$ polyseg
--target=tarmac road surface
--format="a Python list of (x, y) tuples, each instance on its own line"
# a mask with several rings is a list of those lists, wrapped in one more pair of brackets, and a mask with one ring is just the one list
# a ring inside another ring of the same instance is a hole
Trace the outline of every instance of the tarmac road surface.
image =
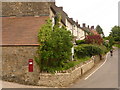
[(70, 86), (70, 88), (118, 88), (118, 55), (120, 55), (120, 49), (118, 50), (119, 49), (115, 49), (113, 52), (113, 56), (110, 56), (110, 53), (108, 53), (106, 61), (100, 68), (89, 77), (87, 77), (89, 78), (85, 80), (86, 77), (90, 75), (89, 74), (87, 75), (83, 78), (82, 78), (75, 83)]

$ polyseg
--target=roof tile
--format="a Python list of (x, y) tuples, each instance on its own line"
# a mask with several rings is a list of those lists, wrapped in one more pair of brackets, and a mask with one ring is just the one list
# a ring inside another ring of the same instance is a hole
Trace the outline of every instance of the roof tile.
[(38, 43), (37, 35), (40, 28), (44, 23), (45, 25), (45, 20), (49, 17), (47, 16), (34, 17), (28, 16), (30, 17), (2, 17), (2, 45), (33, 45), (33, 44), (37, 45)]

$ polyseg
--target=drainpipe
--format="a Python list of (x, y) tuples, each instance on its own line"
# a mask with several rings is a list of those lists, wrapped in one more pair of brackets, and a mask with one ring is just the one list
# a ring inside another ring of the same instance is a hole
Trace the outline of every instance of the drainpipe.
[[(71, 59), (73, 62), (74, 58), (74, 38), (72, 42), (73, 43), (73, 47), (71, 49), (72, 54)], [(74, 25), (72, 25), (72, 34), (74, 37)]]
[(74, 44), (71, 50), (72, 52), (72, 62), (74, 59)]

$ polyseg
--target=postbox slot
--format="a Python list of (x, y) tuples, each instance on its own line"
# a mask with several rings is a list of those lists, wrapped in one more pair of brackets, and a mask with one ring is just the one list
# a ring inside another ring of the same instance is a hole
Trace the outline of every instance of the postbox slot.
[(29, 64), (34, 64), (31, 62), (29, 62)]

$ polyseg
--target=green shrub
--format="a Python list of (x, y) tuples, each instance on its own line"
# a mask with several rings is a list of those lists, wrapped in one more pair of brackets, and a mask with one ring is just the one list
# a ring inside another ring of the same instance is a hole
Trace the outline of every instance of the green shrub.
[(112, 47), (114, 43), (114, 39), (111, 35), (109, 39), (110, 48), (112, 48)]
[(79, 63), (84, 62), (90, 59), (90, 57), (86, 57), (82, 58), (79, 59), (77, 57), (77, 60), (73, 61), (69, 61), (69, 62), (64, 64), (63, 69), (64, 70), (66, 70), (70, 68), (75, 66), (76, 65), (81, 64)]
[(109, 43), (105, 41), (104, 40), (103, 45), (108, 48), (109, 48)]
[(114, 37), (114, 39), (116, 42), (120, 41), (120, 37), (118, 36), (116, 37)]
[(84, 44), (80, 45), (76, 47), (75, 48), (75, 54), (77, 58), (82, 58), (87, 56), (91, 56), (90, 57), (95, 55), (99, 55), (103, 53), (103, 50), (96, 45), (88, 44)]
[(106, 47), (107, 46), (101, 45), (97, 45), (97, 47), (98, 47), (102, 50), (102, 54), (105, 54), (111, 49)]
[(114, 46), (120, 48), (120, 44), (114, 44)]
[(109, 42), (104, 41), (103, 44), (108, 50), (110, 49), (110, 45)]
[(72, 36), (70, 32), (71, 31), (66, 30), (66, 28), (62, 27), (60, 28), (58, 24), (56, 25), (52, 28), (52, 24), (51, 20), (47, 20), (46, 24), (42, 26), (38, 34), (38, 40), (40, 45), (39, 46), (38, 51), (38, 55), (39, 57), (35, 59), (38, 64), (39, 64), (40, 68), (41, 71), (54, 72), (55, 72), (55, 71), (58, 67), (60, 68), (64, 65), (62, 64), (68, 60), (70, 60), (70, 56), (72, 55), (71, 53), (71, 49), (73, 45), (71, 41), (72, 41)]
[(77, 40), (75, 41), (76, 45), (83, 44), (85, 44), (85, 40)]

